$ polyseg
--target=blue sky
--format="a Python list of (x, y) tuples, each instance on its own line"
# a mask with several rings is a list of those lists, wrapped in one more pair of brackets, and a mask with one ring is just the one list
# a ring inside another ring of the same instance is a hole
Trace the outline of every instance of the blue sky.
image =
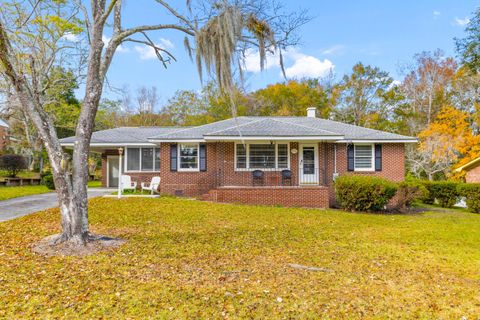
[[(293, 1), (283, 0), (288, 10), (307, 9), (313, 20), (301, 28), (302, 43), (286, 54), (286, 67), (289, 78), (308, 76), (323, 76), (332, 67), (337, 78), (350, 71), (353, 65), (358, 61), (376, 66), (389, 72), (396, 79), (401, 79), (400, 66), (411, 62), (414, 54), (423, 51), (432, 51), (440, 47), (447, 55), (455, 55), (453, 37), (462, 37), (466, 22), (480, 2), (468, 0), (458, 1), (435, 0), (397, 1), (356, 1), (352, 0), (336, 1)], [(172, 96), (176, 90), (189, 89), (198, 90), (201, 86), (195, 67), (186, 54), (183, 45), (183, 35), (177, 32), (170, 31), (152, 34), (152, 40), (170, 49), (179, 61), (171, 63), (167, 70), (156, 60), (152, 52), (135, 44), (125, 44), (117, 54), (110, 69), (108, 76), (109, 83), (115, 87), (129, 86), (133, 94), (140, 85), (157, 86), (161, 104)], [(126, 2), (124, 23), (127, 27), (139, 24), (164, 22), (170, 20), (153, 1), (142, 0), (130, 1)], [(254, 53), (247, 63), (246, 90), (254, 90), (284, 80), (276, 63), (277, 57), (270, 57), (267, 71), (259, 72)], [(184, 8), (185, 0), (177, 0), (173, 2), (178, 8)], [(107, 90), (106, 95), (114, 99), (115, 95)]]

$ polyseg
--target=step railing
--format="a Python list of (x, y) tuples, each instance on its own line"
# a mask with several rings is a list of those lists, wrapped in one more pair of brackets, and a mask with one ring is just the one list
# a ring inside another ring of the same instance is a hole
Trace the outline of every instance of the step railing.
[(312, 168), (300, 168), (300, 170), (280, 169), (272, 169), (268, 168), (230, 171), (219, 169), (216, 175), (216, 187), (285, 187), (298, 186), (309, 186), (322, 185), (323, 183), (324, 171), (318, 168)]

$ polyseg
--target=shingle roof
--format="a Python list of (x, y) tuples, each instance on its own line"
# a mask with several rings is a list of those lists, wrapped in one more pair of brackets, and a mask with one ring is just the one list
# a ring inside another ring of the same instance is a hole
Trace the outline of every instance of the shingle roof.
[(309, 117), (237, 117), (239, 118), (225, 120), (197, 127), (190, 128), (166, 134), (150, 137), (152, 141), (185, 140), (189, 140), (204, 139), (205, 137), (228, 136), (293, 136), (291, 137), (300, 136), (322, 137), (331, 136), (343, 136), (343, 140), (408, 140), (415, 141), (415, 138), (397, 134), (366, 128), (325, 119)]
[[(379, 141), (410, 141), (415, 142), (417, 138), (371, 129), (325, 119), (309, 117), (238, 117), (194, 127), (123, 127), (95, 132), (92, 137), (92, 144), (99, 144), (104, 143), (109, 144), (116, 143), (120, 144), (137, 143), (145, 143), (163, 141), (202, 140), (207, 139), (211, 140), (224, 138), (247, 137), (303, 137), (315, 139), (332, 139), (346, 141), (360, 141), (364, 140)], [(76, 137), (70, 137), (60, 140), (64, 144), (73, 143)]]
[(9, 128), (9, 126), (7, 122), (1, 119), (0, 120), (0, 126)]
[(225, 129), (208, 133), (207, 136), (260, 136), (289, 136), (293, 137), (298, 136), (338, 136), (338, 134), (330, 131), (324, 130), (320, 128), (312, 128), (300, 124), (284, 121), (282, 119), (270, 118), (260, 118), (249, 122)]
[[(120, 127), (117, 128), (99, 131), (93, 133), (92, 136), (91, 143), (97, 144), (106, 143), (106, 144), (113, 143), (127, 143), (149, 143), (148, 138), (152, 136), (165, 134), (176, 131), (180, 129), (179, 127)], [(62, 144), (66, 144), (75, 142), (75, 136), (66, 138), (60, 140)]]

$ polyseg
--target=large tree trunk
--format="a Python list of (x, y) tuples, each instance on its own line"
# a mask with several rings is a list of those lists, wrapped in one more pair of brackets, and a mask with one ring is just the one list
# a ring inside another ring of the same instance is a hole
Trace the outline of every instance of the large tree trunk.
[[(91, 137), (98, 107), (103, 89), (103, 83), (104, 75), (101, 70), (102, 66), (102, 53), (104, 44), (102, 39), (103, 31), (103, 24), (97, 23), (92, 26), (91, 43), (91, 49), (89, 55), (89, 63), (87, 73), (86, 86), (85, 95), (76, 130), (76, 141), (73, 153), (73, 164), (72, 185), (74, 193), (73, 201), (78, 221), (75, 221), (75, 235), (80, 235), (87, 240), (88, 232), (88, 198), (87, 187), (89, 175), (88, 160)], [(97, 21), (99, 14), (103, 13), (103, 10), (99, 12), (94, 10), (94, 20)]]
[[(55, 238), (53, 242), (71, 241), (75, 243), (84, 243), (88, 238), (88, 223), (84, 214), (86, 214), (86, 183), (83, 188), (85, 192), (79, 195), (76, 195), (71, 183), (69, 175), (66, 169), (67, 157), (60, 144), (55, 128), (51, 119), (43, 108), (42, 102), (34, 74), (32, 77), (33, 81), (30, 86), (25, 77), (17, 73), (14, 66), (15, 59), (12, 53), (11, 46), (8, 39), (3, 25), (0, 19), (0, 62), (4, 69), (4, 72), (11, 82), (22, 107), (27, 114), (37, 130), (39, 135), (43, 142), (47, 151), (52, 169), (62, 220), (62, 231), (59, 237)], [(35, 70), (34, 62), (32, 58), (31, 65), (31, 70)], [(85, 195), (84, 202), (78, 199)], [(85, 203), (81, 208), (78, 203)], [(89, 141), (87, 141), (87, 153), (88, 151), (88, 145)]]

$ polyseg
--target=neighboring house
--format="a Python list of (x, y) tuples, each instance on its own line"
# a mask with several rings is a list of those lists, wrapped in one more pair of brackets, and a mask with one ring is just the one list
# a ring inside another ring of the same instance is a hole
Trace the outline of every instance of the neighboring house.
[(7, 147), (9, 143), (9, 126), (7, 122), (1, 119), (0, 120), (0, 152), (4, 151)]
[[(152, 176), (161, 176), (161, 193), (166, 194), (200, 197), (206, 200), (225, 202), (314, 207), (328, 207), (334, 203), (333, 183), (336, 176), (348, 173), (379, 176), (395, 181), (403, 181), (405, 173), (405, 144), (417, 142), (414, 138), (318, 118), (315, 115), (315, 108), (308, 108), (308, 117), (238, 117), (200, 126), (187, 128), (157, 127), (119, 128), (95, 132), (91, 141), (91, 150), (102, 154), (103, 186), (114, 187), (118, 185), (119, 158), (123, 157), (123, 172), (138, 182), (148, 182)], [(75, 137), (62, 139), (62, 146), (72, 147)], [(119, 148), (125, 151), (119, 156)]]
[(480, 183), (480, 157), (479, 157), (455, 169), (456, 173), (457, 172), (465, 171), (465, 181), (468, 183)]

